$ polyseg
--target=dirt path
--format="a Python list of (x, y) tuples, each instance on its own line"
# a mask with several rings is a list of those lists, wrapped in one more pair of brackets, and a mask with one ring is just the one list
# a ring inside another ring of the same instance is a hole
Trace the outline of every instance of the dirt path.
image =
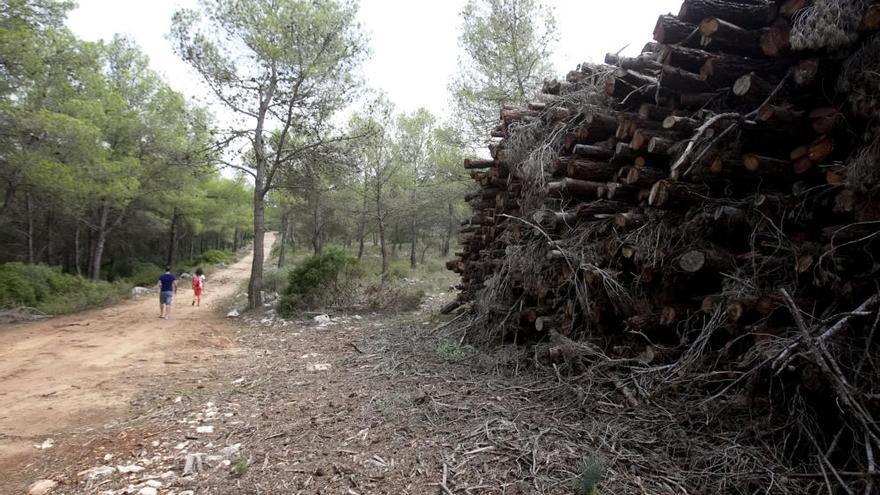
[[(207, 293), (200, 308), (191, 307), (191, 290), (184, 281), (176, 298), (171, 320), (159, 320), (157, 296), (150, 295), (113, 306), (34, 323), (0, 326), (0, 474), (0, 493), (9, 493), (23, 481), (19, 469), (39, 455), (40, 449), (33, 447), (54, 436), (78, 429), (103, 426), (109, 421), (125, 417), (135, 393), (148, 383), (182, 374), (192, 374), (208, 368), (215, 355), (236, 352), (229, 325), (219, 305), (239, 290), (249, 273), (252, 256), (248, 255), (230, 267), (214, 274), (206, 285)], [(267, 235), (267, 253), (274, 239)]]

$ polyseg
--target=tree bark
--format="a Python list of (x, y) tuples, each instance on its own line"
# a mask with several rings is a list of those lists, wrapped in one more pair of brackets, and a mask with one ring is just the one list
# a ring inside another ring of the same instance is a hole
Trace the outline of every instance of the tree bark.
[(100, 280), (102, 258), (106, 242), (107, 232), (107, 225), (110, 207), (105, 203), (100, 207), (99, 220), (95, 245), (91, 263), (91, 280), (96, 281)]
[(455, 223), (453, 210), (453, 206), (450, 201), (448, 204), (448, 216), (446, 236), (441, 250), (441, 256), (446, 258), (449, 254), (453, 232), (455, 227), (454, 223)]
[(286, 246), (288, 241), (289, 219), (289, 212), (285, 209), (282, 215), (281, 230), (281, 236), (279, 248), (279, 254), (277, 264), (277, 268), (282, 268), (285, 262), (286, 254)]
[(27, 260), (29, 264), (35, 264), (34, 243), (34, 230), (33, 207), (30, 193), (26, 191), (25, 196), (26, 212), (27, 234)]
[(384, 215), (382, 209), (381, 185), (377, 177), (376, 203), (377, 221), (377, 225), (382, 263), (381, 281), (384, 283), (387, 275), (388, 267), (388, 256), (385, 235)]
[(75, 221), (74, 252), (74, 263), (75, 269), (77, 276), (82, 276), (81, 263), (80, 231), (80, 222), (78, 218)]
[(365, 171), (364, 182), (364, 191), (361, 215), (358, 230), (358, 253), (357, 258), (360, 262), (364, 253), (365, 235), (367, 218), (368, 202), (367, 179)]
[(729, 0), (685, 0), (677, 17), (682, 21), (696, 24), (709, 17), (717, 17), (731, 23), (747, 28), (760, 28), (769, 25), (776, 16), (778, 10), (775, 3), (769, 0), (762, 0), (746, 3)]
[(169, 236), (169, 242), (167, 252), (167, 259), (166, 264), (169, 266), (174, 266), (176, 260), (177, 254), (177, 221), (179, 216), (177, 208), (175, 207), (172, 214)]
[(253, 258), (251, 271), (251, 275), (248, 286), (248, 294), (249, 308), (254, 309), (262, 306), (263, 267), (264, 259), (265, 210), (264, 197), (265, 192), (263, 184), (264, 180), (264, 174), (260, 172), (265, 168), (257, 166), (258, 173), (255, 181), (254, 202), (254, 231)]

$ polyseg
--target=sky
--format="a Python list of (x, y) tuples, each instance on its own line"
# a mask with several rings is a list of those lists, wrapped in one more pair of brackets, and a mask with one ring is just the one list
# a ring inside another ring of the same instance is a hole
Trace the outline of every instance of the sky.
[[(399, 111), (409, 112), (422, 106), (442, 117), (449, 117), (448, 85), (456, 71), (459, 61), (458, 32), (460, 21), (459, 13), (466, 0), (361, 0), (359, 17), (371, 40), (372, 57), (362, 66), (368, 86), (384, 91)], [(553, 64), (560, 78), (583, 61), (601, 62), (606, 52), (616, 52), (625, 47), (623, 54), (637, 54), (650, 39), (657, 16), (677, 11), (682, 0), (546, 0), (554, 8), (560, 39), (554, 50)], [(162, 74), (171, 86), (195, 101), (215, 106), (194, 71), (176, 57), (167, 38), (172, 14), (178, 8), (196, 6), (196, 0), (78, 0), (78, 7), (69, 15), (68, 26), (79, 37), (88, 40), (111, 39), (117, 32), (133, 39), (150, 58), (153, 69)]]

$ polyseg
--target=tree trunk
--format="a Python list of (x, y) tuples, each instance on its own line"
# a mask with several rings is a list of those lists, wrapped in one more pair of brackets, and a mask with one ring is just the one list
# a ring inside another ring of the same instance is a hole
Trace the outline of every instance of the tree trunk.
[(358, 253), (357, 257), (359, 261), (362, 259), (364, 251), (366, 223), (367, 219), (368, 199), (366, 178), (365, 176), (364, 187), (364, 195), (361, 216), (358, 234)]
[(450, 201), (448, 204), (448, 218), (446, 236), (444, 242), (442, 246), (441, 255), (443, 258), (448, 257), (451, 245), (451, 241), (453, 233), (455, 227), (454, 222), (453, 204)]
[(177, 234), (177, 225), (178, 215), (176, 207), (175, 207), (172, 214), (169, 237), (169, 243), (167, 253), (167, 260), (166, 264), (170, 266), (174, 266), (176, 258)]
[(29, 264), (33, 264), (35, 262), (34, 247), (34, 230), (33, 207), (30, 192), (25, 193), (26, 212), (27, 234), (27, 260)]
[(279, 254), (277, 264), (277, 268), (282, 268), (285, 262), (286, 247), (288, 234), (289, 224), (289, 212), (285, 210), (282, 216), (281, 232), (281, 236), (279, 248)]
[(411, 217), (411, 223), (410, 227), (411, 241), (410, 260), (411, 268), (415, 269), (417, 261), (416, 254), (417, 235), (416, 220), (415, 213)]
[(96, 281), (100, 280), (102, 258), (106, 242), (107, 232), (107, 225), (110, 207), (106, 204), (102, 204), (99, 215), (100, 215), (94, 250), (91, 263), (91, 280)]
[(251, 271), (251, 275), (248, 286), (248, 294), (249, 308), (254, 309), (262, 306), (263, 267), (264, 257), (265, 211), (263, 183), (264, 179), (263, 174), (263, 167), (258, 167), (254, 196), (254, 229), (253, 258)]
[(52, 265), (55, 257), (55, 251), (53, 230), (53, 213), (51, 209), (47, 212), (46, 223), (47, 234), (46, 253), (46, 260), (48, 265)]
[(74, 254), (74, 263), (75, 269), (77, 276), (82, 276), (81, 263), (81, 257), (80, 234), (80, 222), (78, 218), (75, 221)]
[(382, 209), (381, 185), (377, 184), (376, 202), (377, 222), (377, 226), (382, 263), (381, 274), (381, 281), (384, 282), (386, 278), (388, 269), (388, 256), (386, 244), (385, 233), (384, 215)]

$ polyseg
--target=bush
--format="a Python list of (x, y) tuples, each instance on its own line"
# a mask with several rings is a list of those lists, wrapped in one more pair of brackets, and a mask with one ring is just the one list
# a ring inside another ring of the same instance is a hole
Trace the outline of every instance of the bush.
[(229, 264), (233, 259), (233, 255), (229, 252), (213, 249), (201, 254), (195, 259), (196, 265), (212, 265), (222, 263)]
[(144, 287), (149, 287), (155, 284), (160, 276), (164, 273), (164, 269), (161, 267), (152, 263), (146, 262), (133, 262), (131, 270), (131, 275), (127, 278), (132, 285)]
[(122, 298), (129, 291), (129, 282), (121, 281), (114, 283), (103, 281), (95, 282), (76, 276), (62, 273), (59, 267), (51, 267), (44, 265), (30, 265), (14, 262), (0, 265), (0, 307), (9, 308), (24, 306), (31, 307), (48, 314), (62, 314), (81, 310), (114, 302)]
[(410, 274), (411, 270), (409, 261), (398, 260), (390, 263), (388, 268), (387, 275), (387, 279), (392, 280), (400, 280), (406, 278)]
[(290, 271), (287, 286), (279, 302), (278, 312), (285, 316), (294, 316), (304, 309), (343, 304), (351, 301), (356, 293), (358, 282), (364, 275), (364, 271), (355, 258), (340, 250), (333, 249), (320, 256), (312, 256)]
[(265, 271), (263, 278), (263, 287), (266, 292), (273, 292), (280, 293), (284, 292), (288, 284), (289, 275), (291, 270), (288, 268), (274, 268)]

